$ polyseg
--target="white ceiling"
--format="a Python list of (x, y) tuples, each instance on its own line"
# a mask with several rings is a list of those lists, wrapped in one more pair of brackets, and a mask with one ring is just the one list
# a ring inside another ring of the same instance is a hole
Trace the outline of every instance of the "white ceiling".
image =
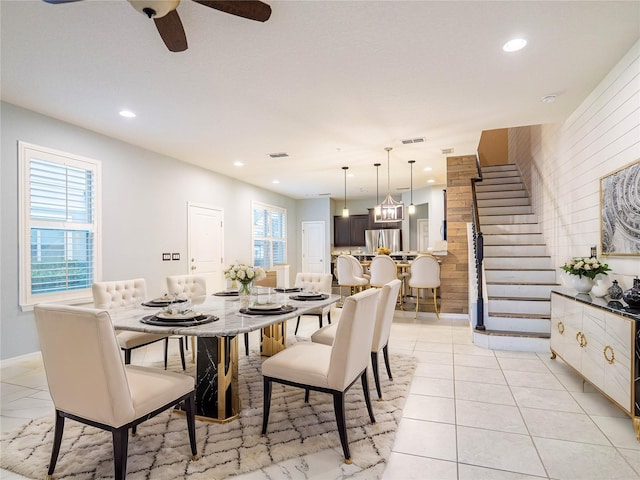
[[(349, 166), (348, 198), (376, 195), (376, 173), (373, 164), (380, 161), (380, 196), (387, 188), (385, 146), (391, 146), (391, 191), (410, 186), (408, 159), (415, 159), (413, 188), (425, 186), (430, 178), (443, 185), (446, 181), (444, 149), (454, 148), (454, 155), (474, 154), (482, 130), (563, 121), (640, 37), (640, 1), (470, 1), (271, 1), (272, 17), (263, 24), (225, 14), (185, 0), (178, 7), (190, 48), (181, 54), (168, 52), (152, 23), (123, 0), (81, 2), (53, 5), (37, 0), (0, 1), (1, 28), (1, 95), (3, 100), (295, 198), (311, 197), (328, 193), (341, 200), (344, 194), (342, 166)], [(528, 47), (517, 53), (505, 54), (500, 47), (516, 35), (528, 39)], [(137, 112), (137, 119), (123, 119), (117, 112), (125, 107)], [(426, 143), (403, 146), (401, 139), (425, 137)], [(267, 153), (288, 152), (289, 158), (272, 160)], [(556, 103), (542, 103), (541, 96), (558, 94)], [(234, 161), (243, 161), (244, 168), (233, 167)]]

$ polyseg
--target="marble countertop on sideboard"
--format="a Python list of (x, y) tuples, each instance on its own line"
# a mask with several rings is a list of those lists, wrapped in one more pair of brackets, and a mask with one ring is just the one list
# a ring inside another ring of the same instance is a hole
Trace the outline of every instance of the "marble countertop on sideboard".
[(608, 296), (602, 297), (596, 297), (592, 294), (578, 293), (575, 289), (567, 287), (558, 287), (553, 288), (552, 292), (560, 295), (597, 308), (635, 320), (636, 322), (640, 322), (640, 310), (636, 309), (631, 309), (622, 299), (616, 300), (611, 300)]

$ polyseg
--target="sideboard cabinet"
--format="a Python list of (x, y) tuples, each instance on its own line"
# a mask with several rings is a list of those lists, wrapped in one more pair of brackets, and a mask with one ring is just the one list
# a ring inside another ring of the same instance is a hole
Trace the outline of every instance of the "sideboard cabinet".
[(637, 438), (640, 442), (640, 333), (638, 327), (639, 321), (630, 316), (622, 315), (606, 310), (588, 300), (581, 301), (580, 299), (552, 291), (551, 298), (551, 345), (552, 359), (558, 356), (632, 418)]

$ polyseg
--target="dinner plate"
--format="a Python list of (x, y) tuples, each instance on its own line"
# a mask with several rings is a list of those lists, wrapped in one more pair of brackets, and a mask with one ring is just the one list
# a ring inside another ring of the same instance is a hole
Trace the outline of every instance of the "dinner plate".
[(194, 319), (202, 314), (192, 311), (186, 311), (188, 312), (178, 313), (160, 312), (155, 315), (157, 318), (165, 320), (187, 320)]
[(329, 298), (329, 294), (318, 294), (313, 296), (305, 295), (307, 296), (301, 295), (291, 295), (289, 298), (293, 300), (304, 301), (312, 301), (323, 300)]
[(239, 311), (240, 314), (251, 315), (280, 315), (285, 313), (289, 313), (296, 310), (296, 307), (289, 305), (282, 305), (281, 307), (275, 310), (255, 310), (251, 307), (247, 308), (241, 308)]
[(322, 293), (320, 292), (303, 292), (305, 291), (298, 293), (297, 296), (302, 297), (318, 297), (322, 296)]
[(249, 310), (263, 311), (267, 311), (276, 310), (282, 309), (283, 305), (281, 304), (259, 304), (257, 305), (253, 305), (249, 307), (248, 306)]
[(173, 300), (167, 299), (163, 297), (160, 298), (156, 299), (145, 302), (142, 303), (143, 306), (154, 307), (165, 307), (173, 303), (183, 303), (187, 301), (185, 299)]
[(295, 287), (291, 288), (277, 288), (273, 289), (277, 292), (282, 293), (287, 293), (300, 292), (301, 290), (302, 289), (298, 287)]
[(179, 320), (175, 319), (161, 319), (154, 315), (143, 317), (140, 321), (143, 323), (151, 325), (167, 327), (172, 326), (187, 327), (210, 323), (219, 320), (219, 317), (211, 315), (206, 315), (202, 314), (190, 319), (185, 319)]
[(217, 292), (212, 295), (216, 296), (226, 297), (229, 296), (239, 296), (239, 294), (238, 290), (230, 290), (226, 291), (223, 291)]

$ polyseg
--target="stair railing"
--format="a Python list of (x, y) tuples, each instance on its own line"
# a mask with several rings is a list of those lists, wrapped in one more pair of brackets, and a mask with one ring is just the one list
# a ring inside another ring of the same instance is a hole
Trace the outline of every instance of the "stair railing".
[(483, 272), (484, 246), (483, 236), (480, 225), (478, 208), (476, 198), (476, 183), (481, 182), (483, 179), (479, 156), (476, 152), (476, 163), (478, 176), (471, 179), (472, 201), (472, 220), (473, 242), (473, 248), (475, 255), (475, 264), (477, 288), (476, 313), (476, 330), (484, 331), (486, 328), (484, 324), (484, 313)]

